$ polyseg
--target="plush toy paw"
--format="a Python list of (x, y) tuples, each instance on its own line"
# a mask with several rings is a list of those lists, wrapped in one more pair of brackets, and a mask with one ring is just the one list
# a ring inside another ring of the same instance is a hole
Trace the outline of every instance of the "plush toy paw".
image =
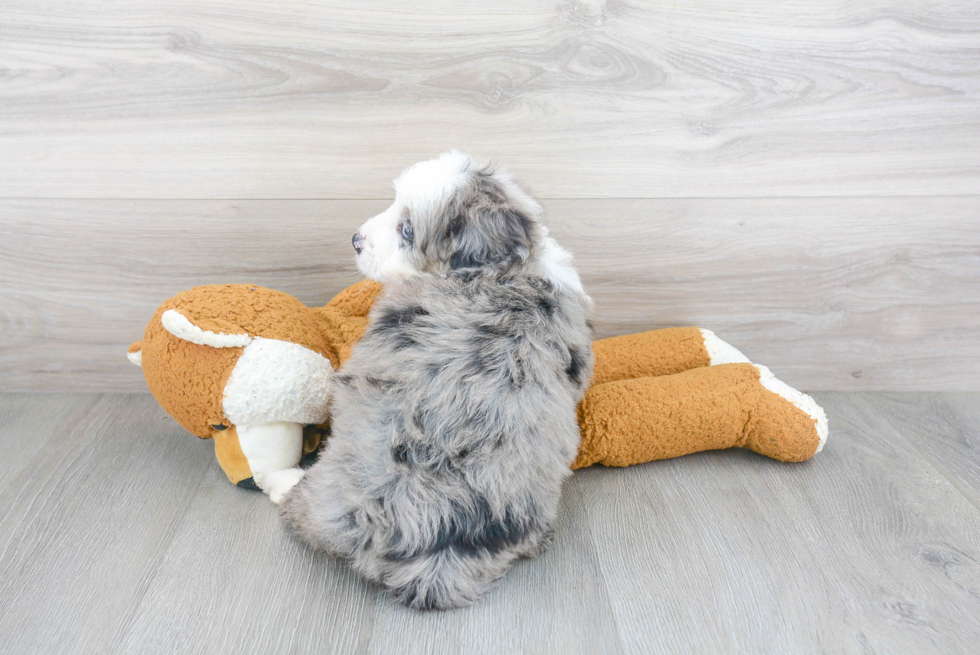
[(766, 366), (753, 365), (758, 372), (760, 385), (764, 388), (753, 408), (752, 419), (746, 432), (747, 436), (745, 446), (758, 453), (783, 461), (802, 461), (821, 451), (829, 434), (828, 421), (825, 412), (812, 398), (776, 378)]
[(267, 474), (264, 481), (265, 490), (273, 503), (278, 505), (286, 494), (301, 480), (305, 473), (304, 469), (292, 468)]

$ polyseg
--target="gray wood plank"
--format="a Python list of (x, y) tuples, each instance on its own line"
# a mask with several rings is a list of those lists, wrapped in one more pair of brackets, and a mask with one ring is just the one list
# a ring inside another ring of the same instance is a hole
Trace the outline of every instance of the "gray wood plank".
[(980, 392), (948, 392), (909, 395), (903, 394), (849, 395), (849, 401), (873, 406), (883, 419), (899, 433), (919, 454), (947, 477), (967, 499), (980, 509)]
[(72, 425), (89, 412), (98, 400), (97, 396), (84, 396), (77, 394), (64, 394), (39, 396), (35, 394), (0, 394), (0, 489), (5, 488), (9, 479), (16, 475), (48, 449), (57, 432), (66, 425)]
[(834, 8), (811, 0), (668, 3), (514, 0), (486, 5), (445, 0), (359, 4), (344, 2), (177, 0), (158, 2), (45, 4), (22, 0), (5, 0), (0, 28), (0, 197), (385, 198), (393, 171), (453, 146), (501, 157), (543, 197), (671, 197), (949, 194), (976, 193), (980, 182), (980, 72), (976, 65), (980, 12), (976, 3), (858, 1)]
[(323, 304), (337, 291), (361, 278), (354, 267), (349, 237), (367, 216), (386, 207), (386, 202), (331, 203), (295, 201), (215, 202), (54, 201), (37, 204), (33, 201), (0, 201), (0, 330), (5, 336), (0, 348), (3, 361), (0, 389), (146, 390), (140, 371), (125, 360), (126, 346), (140, 338), (156, 307), (171, 295), (197, 285), (215, 283), (255, 283), (289, 292), (306, 302)]
[[(92, 406), (92, 396), (82, 396), (77, 408), (52, 433), (45, 446), (0, 488), (0, 641), (0, 652), (104, 652), (113, 650), (169, 547), (177, 526), (213, 458), (209, 444), (199, 441), (180, 428), (145, 394), (104, 397)], [(53, 417), (64, 412), (65, 399), (52, 395), (29, 400), (35, 406), (45, 406)]]
[[(456, 612), (417, 613), (396, 605), (341, 564), (307, 551), (279, 526), (274, 508), (262, 495), (230, 486), (214, 463), (209, 444), (190, 437), (143, 395), (0, 395), (0, 447), (20, 460), (0, 493), (0, 652), (502, 652), (549, 653), (586, 652), (971, 652), (980, 635), (980, 511), (963, 494), (969, 469), (955, 469), (955, 460), (973, 457), (961, 437), (977, 434), (977, 394), (854, 394), (818, 393), (831, 418), (834, 433), (825, 451), (807, 463), (786, 466), (740, 450), (707, 453), (625, 469), (597, 468), (576, 472), (565, 489), (553, 548), (538, 560), (522, 562), (476, 606)], [(32, 439), (11, 440), (11, 436), (44, 437), (49, 441), (35, 451)], [(953, 485), (940, 469), (956, 471), (964, 485)], [(918, 451), (928, 433), (931, 454)]]
[[(980, 196), (933, 198), (551, 200), (543, 203), (554, 234), (575, 253), (586, 287), (594, 297), (599, 337), (690, 323), (710, 328), (791, 384), (804, 389), (980, 389)], [(123, 357), (127, 346), (139, 338), (154, 309), (168, 296), (201, 283), (249, 282), (280, 289), (317, 305), (357, 279), (348, 237), (365, 218), (386, 207), (386, 201), (270, 201), (0, 200), (0, 390), (145, 390), (140, 372)]]
[(778, 516), (771, 516), (749, 498), (747, 490), (734, 477), (733, 467), (753, 465), (738, 453), (702, 455), (624, 470), (590, 469), (576, 473), (575, 483), (582, 496), (604, 576), (611, 595), (622, 638), (629, 652), (675, 653), (690, 652), (778, 652), (835, 650), (820, 640), (820, 631), (838, 638), (839, 626), (819, 626), (834, 614), (832, 603), (820, 592), (819, 569), (810, 562), (791, 534), (787, 536)]
[(980, 224), (980, 196), (955, 198), (874, 198), (764, 199), (553, 201), (546, 205), (556, 237), (576, 253), (586, 287), (596, 301), (596, 322), (601, 336), (679, 325), (706, 326), (796, 387), (812, 390), (939, 390), (980, 389)]
[[(626, 648), (654, 652), (970, 652), (980, 638), (980, 512), (906, 442), (902, 434), (882, 419), (885, 409), (851, 401), (845, 393), (818, 394), (831, 419), (832, 437), (825, 451), (809, 462), (797, 465), (780, 464), (741, 450), (708, 453), (617, 471), (591, 469), (576, 475)], [(962, 427), (946, 423), (937, 438), (944, 438)]]
[(231, 486), (215, 463), (208, 470), (174, 534), (173, 542), (134, 614), (125, 640), (120, 643), (121, 652), (160, 653), (263, 653), (284, 652), (357, 653), (371, 633), (376, 593), (344, 564), (311, 552), (290, 537), (279, 523), (276, 509), (265, 495)]

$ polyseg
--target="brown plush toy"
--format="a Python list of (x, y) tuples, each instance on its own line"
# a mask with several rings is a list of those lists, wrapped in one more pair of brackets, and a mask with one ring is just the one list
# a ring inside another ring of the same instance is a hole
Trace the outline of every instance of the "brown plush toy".
[[(166, 411), (194, 435), (214, 439), (217, 459), (232, 483), (264, 490), (276, 503), (302, 475), (296, 467), (304, 453), (315, 451), (328, 418), (328, 387), (331, 374), (343, 364), (367, 327), (369, 310), (382, 287), (366, 279), (344, 290), (322, 308), (309, 308), (288, 294), (252, 285), (199, 286), (165, 301), (145, 329), (143, 341), (130, 345), (129, 359), (142, 367), (150, 390)], [(743, 447), (784, 462), (800, 462), (820, 451), (828, 435), (826, 414), (812, 399), (776, 379), (765, 367), (755, 365), (710, 331), (689, 327), (658, 330), (594, 341), (595, 369), (591, 385), (577, 410), (583, 440), (573, 469), (592, 465), (625, 466), (707, 450)]]

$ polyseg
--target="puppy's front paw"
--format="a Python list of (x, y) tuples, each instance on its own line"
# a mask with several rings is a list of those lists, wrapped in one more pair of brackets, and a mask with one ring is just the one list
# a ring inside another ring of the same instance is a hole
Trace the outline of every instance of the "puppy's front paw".
[(297, 468), (291, 468), (267, 474), (265, 478), (263, 487), (273, 503), (278, 505), (289, 490), (297, 484), (302, 478), (305, 472), (304, 470)]

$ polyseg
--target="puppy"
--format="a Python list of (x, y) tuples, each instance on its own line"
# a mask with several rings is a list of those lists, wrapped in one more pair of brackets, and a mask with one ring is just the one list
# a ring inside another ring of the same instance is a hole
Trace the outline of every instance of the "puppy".
[(399, 600), (417, 609), (452, 608), (470, 604), (508, 571), (518, 557), (536, 557), (549, 546), (561, 488), (581, 441), (575, 412), (592, 372), (590, 301), (568, 255), (539, 222), (541, 209), (505, 172), (457, 151), (409, 168), (395, 181), (396, 200), (386, 211), (367, 221), (353, 237), (359, 269), (387, 287), (371, 312), (369, 328), (333, 384), (332, 436), (317, 462), (281, 502), (281, 516), (310, 546), (350, 560), (356, 571), (390, 589)]

